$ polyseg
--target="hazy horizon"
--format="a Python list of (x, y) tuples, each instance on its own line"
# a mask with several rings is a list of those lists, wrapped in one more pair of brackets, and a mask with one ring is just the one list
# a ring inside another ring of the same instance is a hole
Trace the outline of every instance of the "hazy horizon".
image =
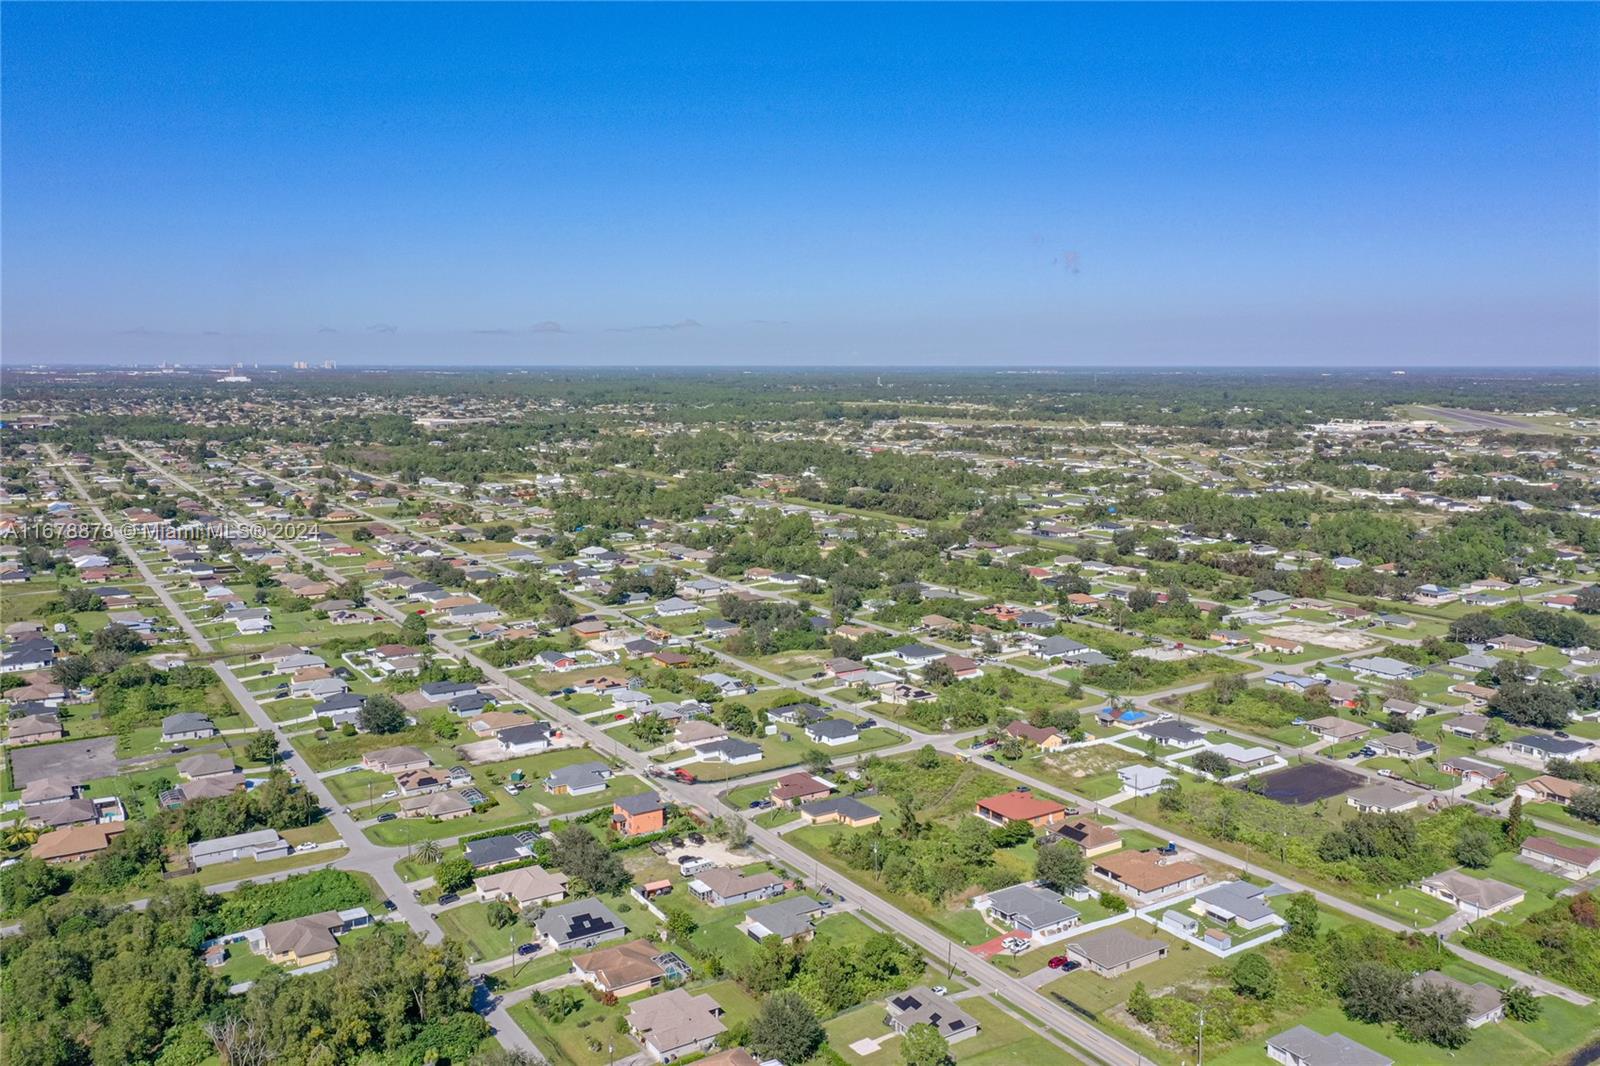
[(6, 5), (4, 9), (3, 342), (7, 364), (338, 362), (341, 366), (1046, 367), (1600, 367), (1600, 12), (1592, 5), (805, 6)]

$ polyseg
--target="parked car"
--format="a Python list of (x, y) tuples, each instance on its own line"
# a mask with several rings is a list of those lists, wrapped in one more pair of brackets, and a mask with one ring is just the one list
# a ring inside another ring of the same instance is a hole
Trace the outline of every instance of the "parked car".
[(931, 987), (931, 990), (934, 994), (943, 996), (948, 994), (948, 989), (944, 986), (940, 985), (936, 985)]
[(1055, 969), (1064, 972), (1070, 972), (1081, 967), (1080, 963), (1065, 956), (1057, 956), (1050, 959), (1048, 964), (1051, 969)]
[(387, 898), (382, 901), (381, 905), (384, 910), (391, 912), (396, 910), (397, 906), (392, 899)]
[(394, 820), (398, 817), (393, 813), (386, 813), (378, 816), (376, 820), (378, 823), (382, 823)]
[(453, 892), (441, 895), (438, 900), (439, 905), (447, 905), (459, 902), (459, 895)]
[(536, 943), (529, 943), (520, 944), (517, 949), (517, 954), (520, 956), (530, 955), (538, 951), (539, 947)]

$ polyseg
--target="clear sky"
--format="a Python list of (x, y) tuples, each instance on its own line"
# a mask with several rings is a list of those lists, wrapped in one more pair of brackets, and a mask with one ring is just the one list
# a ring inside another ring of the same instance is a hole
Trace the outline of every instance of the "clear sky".
[(3, 8), (3, 344), (7, 362), (336, 358), (344, 362), (1061, 365), (1600, 365), (1600, 8), (1593, 5), (666, 6), (5, 4)]

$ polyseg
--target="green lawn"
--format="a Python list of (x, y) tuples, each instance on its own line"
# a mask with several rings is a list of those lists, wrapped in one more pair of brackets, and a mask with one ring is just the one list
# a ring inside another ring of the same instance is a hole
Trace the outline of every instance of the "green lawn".
[(468, 903), (441, 911), (436, 916), (439, 924), (446, 936), (453, 937), (465, 943), (475, 961), (498, 958), (511, 954), (517, 944), (534, 940), (537, 934), (520, 920), (509, 926), (500, 929), (491, 925), (488, 919), (489, 903)]

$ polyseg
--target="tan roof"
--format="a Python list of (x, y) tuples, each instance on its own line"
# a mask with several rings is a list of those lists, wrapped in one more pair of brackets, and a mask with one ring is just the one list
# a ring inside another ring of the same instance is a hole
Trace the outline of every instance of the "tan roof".
[(728, 733), (726, 729), (713, 723), (699, 720), (689, 720), (678, 726), (675, 732), (676, 739), (680, 742), (689, 744), (726, 737)]
[(660, 952), (657, 947), (642, 939), (575, 956), (572, 961), (577, 968), (593, 975), (603, 988), (608, 990), (657, 979), (665, 976), (665, 970), (653, 960)]
[(566, 891), (569, 880), (565, 873), (548, 871), (537, 865), (477, 877), (475, 883), (480, 891), (490, 895), (508, 894), (519, 900), (539, 899)]
[(1586, 786), (1581, 782), (1573, 781), (1549, 775), (1541, 775), (1522, 783), (1535, 791), (1560, 797), (1569, 800)]
[(118, 822), (100, 824), (92, 823), (57, 830), (41, 835), (31, 849), (31, 853), (34, 857), (46, 860), (68, 858), (96, 853), (107, 848), (114, 837), (125, 831), (127, 824)]
[(1198, 865), (1182, 860), (1175, 860), (1162, 864), (1157, 856), (1151, 852), (1120, 851), (1093, 859), (1095, 866), (1113, 875), (1116, 879), (1140, 892), (1153, 892), (1191, 878), (1204, 875), (1205, 871)]
[(300, 958), (335, 950), (338, 942), (332, 930), (344, 924), (336, 912), (326, 911), (321, 913), (266, 925), (262, 929), (263, 938), (269, 953), (275, 955), (291, 953)]
[(630, 1010), (628, 1020), (631, 1027), (661, 1051), (667, 1051), (710, 1038), (727, 1029), (717, 1016), (722, 1011), (717, 1001), (707, 994), (692, 995), (680, 987), (635, 1003)]
[(772, 799), (784, 801), (798, 797), (830, 792), (831, 788), (808, 773), (791, 773), (777, 779), (771, 793)]
[(768, 872), (762, 872), (748, 875), (728, 867), (714, 867), (700, 872), (695, 877), (719, 896), (728, 897), (766, 888), (782, 883), (782, 879)]

